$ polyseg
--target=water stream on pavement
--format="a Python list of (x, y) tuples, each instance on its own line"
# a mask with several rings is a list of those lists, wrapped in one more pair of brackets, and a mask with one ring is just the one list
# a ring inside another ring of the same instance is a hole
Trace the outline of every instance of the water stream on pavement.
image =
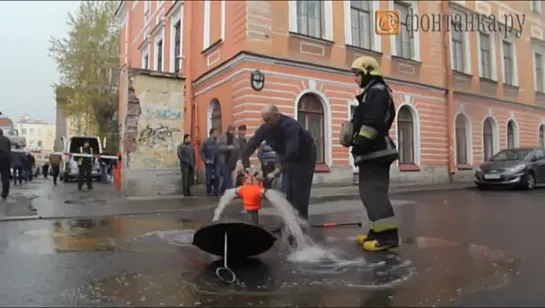
[(225, 209), (233, 200), (237, 196), (236, 193), (236, 189), (232, 188), (234, 189), (227, 189), (222, 196), (219, 201), (219, 203), (217, 207), (214, 212), (214, 215), (212, 221), (218, 221), (221, 216), (221, 215)]
[[(332, 268), (362, 266), (367, 264), (365, 258), (348, 259), (342, 258), (338, 252), (331, 249), (327, 249), (317, 244), (307, 235), (303, 231), (303, 227), (308, 227), (307, 222), (300, 217), (297, 212), (281, 192), (270, 189), (265, 192), (265, 196), (278, 212), (284, 223), (285, 232), (282, 233), (286, 241), (291, 234), (295, 243), (292, 253), (288, 256), (288, 260), (292, 262), (318, 264)], [(219, 220), (223, 212), (228, 205), (236, 196), (235, 189), (230, 189), (225, 191), (219, 202), (218, 206), (214, 212), (213, 221)]]

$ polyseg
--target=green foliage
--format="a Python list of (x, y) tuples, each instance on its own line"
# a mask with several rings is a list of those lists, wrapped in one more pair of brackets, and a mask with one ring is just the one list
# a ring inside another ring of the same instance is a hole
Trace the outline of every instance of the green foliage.
[(67, 23), (70, 28), (65, 38), (51, 38), (49, 51), (52, 58), (56, 60), (57, 69), (61, 76), (59, 83), (54, 85), (57, 99), (60, 107), (66, 115), (86, 114), (96, 120), (100, 130), (99, 134), (103, 135), (111, 132), (112, 117), (118, 109), (118, 96), (120, 31), (115, 16), (117, 1), (82, 1), (76, 12), (68, 14)]

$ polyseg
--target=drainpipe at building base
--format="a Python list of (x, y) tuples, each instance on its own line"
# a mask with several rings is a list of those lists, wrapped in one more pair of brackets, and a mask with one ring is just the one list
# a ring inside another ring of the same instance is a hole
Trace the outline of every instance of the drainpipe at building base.
[[(451, 54), (450, 37), (448, 29), (450, 28), (449, 21), (451, 19), (443, 18), (442, 30), (444, 47), (446, 81), (447, 87), (446, 91), (447, 97), (446, 101), (447, 103), (447, 134), (448, 156), (448, 169), (449, 179), (452, 183), (455, 172), (454, 129), (454, 116), (455, 110), (453, 94), (454, 89), (453, 80), (453, 73), (451, 63)], [(449, 1), (442, 1), (442, 10), (443, 16), (449, 16), (450, 12), (449, 7)]]

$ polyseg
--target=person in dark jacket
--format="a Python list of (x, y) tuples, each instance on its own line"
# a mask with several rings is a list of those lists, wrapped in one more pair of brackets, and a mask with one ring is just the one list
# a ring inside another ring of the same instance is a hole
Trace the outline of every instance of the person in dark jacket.
[(358, 235), (357, 239), (364, 249), (370, 251), (379, 251), (397, 247), (399, 243), (398, 231), (394, 211), (388, 196), (390, 167), (393, 162), (398, 158), (398, 153), (392, 140), (389, 136), (389, 132), (395, 117), (395, 107), (390, 89), (380, 74), (378, 61), (370, 56), (362, 56), (353, 61), (352, 71), (355, 75), (357, 84), (363, 89), (362, 93), (356, 97), (359, 103), (352, 119), (352, 153), (355, 164), (358, 168), (359, 190), (360, 197), (366, 209), (370, 223), (369, 232), (365, 235)]
[(8, 197), (9, 193), (10, 185), (10, 180), (11, 158), (11, 143), (10, 139), (4, 136), (2, 128), (0, 130), (0, 172), (2, 187), (1, 197), (4, 201)]
[[(76, 158), (78, 165), (78, 190), (82, 190), (85, 181), (87, 186), (88, 190), (93, 190), (92, 179), (92, 167), (94, 162), (94, 158), (90, 157), (83, 157), (81, 156)], [(80, 147), (79, 152), (80, 154), (84, 154), (93, 155), (93, 150), (90, 146), (89, 142), (85, 140), (83, 147)]]
[(227, 189), (233, 188), (232, 175), (234, 167), (233, 160), (236, 162), (236, 157), (235, 157), (237, 149), (236, 143), (235, 130), (235, 126), (229, 125), (225, 133), (217, 138), (217, 143), (219, 150), (219, 164), (218, 162), (220, 180), (219, 195), (223, 194)]
[(27, 179), (28, 181), (32, 181), (34, 177), (35, 163), (35, 158), (30, 152), (26, 154), (26, 155), (25, 165), (24, 165), (26, 176), (27, 174)]
[(191, 142), (191, 138), (189, 134), (185, 134), (183, 139), (183, 143), (178, 146), (177, 153), (178, 158), (180, 162), (181, 171), (182, 175), (182, 194), (185, 196), (191, 196), (191, 192), (190, 188), (193, 182), (194, 173), (195, 167), (195, 152), (193, 146)]
[(258, 152), (258, 158), (261, 164), (263, 174), (264, 182), (264, 187), (268, 189), (272, 187), (272, 180), (267, 179), (268, 174), (272, 173), (277, 167), (278, 163), (278, 158), (276, 152), (268, 145), (266, 141), (263, 141), (260, 146)]
[(22, 152), (16, 151), (12, 151), (11, 154), (11, 159), (12, 177), (14, 185), (18, 185), (17, 184), (21, 185), (23, 181), (24, 177), (23, 172), (23, 166), (25, 162), (26, 158), (25, 154)]
[(60, 165), (62, 161), (62, 155), (57, 153), (54, 153), (49, 155), (49, 165), (50, 163), (52, 169), (53, 183), (55, 185), (57, 185), (57, 179), (59, 175), (60, 171)]
[[(236, 145), (239, 152), (243, 150), (246, 146), (248, 142), (247, 138), (246, 140), (247, 126), (245, 125), (240, 125), (237, 129), (237, 133), (238, 135), (236, 141)], [(244, 161), (242, 161), (242, 162), (245, 168), (247, 169), (251, 167), (250, 164), (250, 160), (248, 159)], [(240, 153), (237, 153), (237, 158), (239, 154)]]
[[(230, 166), (231, 170), (234, 170), (236, 166), (236, 162), (237, 162), (241, 152), (246, 146), (247, 142), (246, 135), (247, 128), (246, 125), (240, 125), (237, 129), (237, 137), (235, 141), (236, 148), (231, 159)], [(238, 187), (241, 185), (246, 177), (245, 173), (236, 173), (236, 181), (235, 186)], [(248, 160), (243, 162), (244, 168), (247, 169), (251, 168), (249, 158)]]
[(219, 171), (218, 167), (219, 159), (219, 149), (217, 143), (217, 139), (219, 135), (219, 131), (213, 127), (209, 132), (209, 138), (202, 144), (200, 154), (202, 159), (205, 164), (206, 191), (208, 196), (218, 196), (219, 190)]
[(42, 173), (45, 179), (47, 179), (49, 170), (49, 165), (47, 162), (42, 165)]
[(263, 123), (249, 140), (247, 145), (240, 155), (240, 159), (237, 163), (237, 170), (244, 169), (243, 161), (249, 158), (256, 149), (260, 146), (261, 142), (265, 140), (270, 147), (277, 153), (279, 160), (279, 166), (267, 175), (270, 181), (282, 173), (283, 181), (283, 188), (287, 199), (298, 212), (303, 219), (308, 220), (308, 209), (313, 178), (317, 157), (317, 152), (314, 139), (308, 131), (302, 127), (300, 123), (294, 119), (280, 113), (276, 105), (266, 105), (262, 112)]

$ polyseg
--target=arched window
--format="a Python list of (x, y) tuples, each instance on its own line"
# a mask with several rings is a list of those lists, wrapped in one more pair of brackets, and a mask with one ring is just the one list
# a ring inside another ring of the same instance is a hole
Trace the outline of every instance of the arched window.
[(298, 109), (297, 118), (303, 127), (309, 131), (315, 140), (317, 151), (317, 163), (325, 163), (325, 152), (324, 113), (323, 106), (318, 97), (312, 94), (304, 94), (298, 102)]
[(507, 148), (515, 148), (516, 146), (516, 127), (514, 121), (510, 120), (507, 125)]
[(543, 148), (545, 148), (545, 124), (541, 124), (539, 127), (539, 146)]
[(494, 155), (494, 151), (495, 128), (495, 124), (491, 118), (487, 118), (484, 123), (483, 126), (483, 149), (484, 161), (486, 161)]
[(472, 139), (468, 136), (469, 132), (469, 122), (465, 115), (461, 114), (458, 114), (455, 121), (455, 129), (456, 151), (456, 164), (461, 165), (466, 165), (470, 163), (468, 158), (469, 154), (469, 140)]
[(413, 116), (412, 112), (408, 106), (404, 106), (399, 109), (397, 119), (398, 135), (397, 140), (398, 138), (399, 164), (415, 164), (415, 157), (414, 122)]
[(218, 100), (217, 99), (213, 99), (211, 103), (211, 108), (212, 112), (210, 114), (210, 118), (211, 128), (214, 128), (222, 132), (222, 119), (221, 106)]

